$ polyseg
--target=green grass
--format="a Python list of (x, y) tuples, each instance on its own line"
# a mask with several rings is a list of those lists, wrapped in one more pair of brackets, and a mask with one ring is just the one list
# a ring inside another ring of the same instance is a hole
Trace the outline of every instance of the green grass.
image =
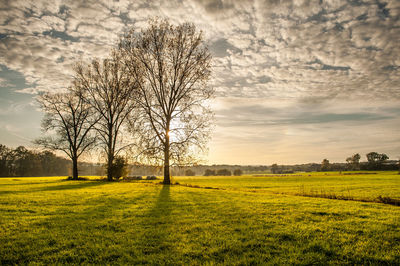
[(178, 186), (164, 186), (148, 181), (133, 182), (63, 181), (63, 177), (19, 178), (0, 178), (0, 264), (57, 264), (61, 263), (120, 264), (312, 264), (400, 264), (400, 207), (378, 203), (336, 200), (291, 195), (302, 186), (306, 189), (325, 189), (329, 186), (337, 194), (349, 187), (355, 197), (374, 197), (378, 195), (399, 198), (399, 175), (391, 174), (348, 176), (316, 174), (310, 175), (275, 177), (219, 177), (175, 178), (179, 182), (198, 186), (222, 188), (218, 190)]
[(178, 182), (184, 184), (197, 185), (202, 187), (207, 186), (218, 188), (233, 190), (263, 192), (278, 193), (294, 195), (310, 194), (321, 195), (334, 195), (352, 198), (356, 200), (373, 200), (380, 196), (400, 199), (400, 175), (396, 172), (375, 172), (376, 174), (370, 174), (360, 175), (355, 172), (344, 172), (341, 174), (337, 172), (327, 172), (301, 173), (286, 175), (278, 175), (268, 174), (263, 176), (217, 177), (185, 177), (177, 178)]

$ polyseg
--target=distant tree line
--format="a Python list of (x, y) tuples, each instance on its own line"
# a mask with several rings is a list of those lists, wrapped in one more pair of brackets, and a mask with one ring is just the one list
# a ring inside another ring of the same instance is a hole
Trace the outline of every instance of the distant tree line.
[(224, 168), (222, 169), (214, 170), (210, 169), (206, 169), (204, 173), (204, 176), (231, 176), (232, 174), (235, 176), (240, 176), (244, 173), (243, 172), (240, 168), (233, 170), (233, 172), (228, 169)]
[(347, 158), (346, 159), (347, 164), (331, 164), (327, 158), (322, 161), (320, 171), (330, 171), (363, 170), (397, 170), (399, 166), (397, 160), (389, 160), (389, 158), (386, 154), (382, 153), (372, 152), (366, 153), (367, 162), (360, 162), (361, 157), (359, 153), (357, 153)]
[(383, 153), (371, 152), (366, 154), (367, 162), (360, 162), (361, 156), (357, 153), (351, 156), (346, 158), (346, 163), (330, 163), (329, 159), (324, 158), (320, 164), (314, 163), (305, 164), (297, 165), (282, 165), (272, 164), (270, 168), (271, 172), (275, 174), (280, 174), (298, 172), (305, 171), (303, 172), (326, 171), (346, 171), (367, 170), (376, 171), (395, 170), (399, 169), (399, 160), (389, 160), (389, 157)]
[(69, 171), (71, 165), (70, 161), (64, 158), (56, 156), (53, 152), (47, 151), (38, 152), (29, 150), (22, 146), (20, 146), (14, 149), (9, 148), (4, 145), (0, 144), (0, 176), (3, 177), (28, 176), (53, 176), (66, 175)]

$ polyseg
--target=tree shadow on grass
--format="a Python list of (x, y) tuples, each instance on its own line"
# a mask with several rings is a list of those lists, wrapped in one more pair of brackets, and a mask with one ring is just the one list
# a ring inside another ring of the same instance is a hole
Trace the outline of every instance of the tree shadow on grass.
[[(5, 186), (21, 186), (38, 185), (43, 184), (58, 183), (61, 181), (59, 180), (53, 180), (55, 181), (50, 181), (34, 182), (21, 183), (19, 182), (15, 183), (11, 183), (3, 184)], [(20, 181), (25, 181), (23, 180), (17, 180)]]
[(99, 186), (107, 184), (109, 184), (108, 182), (98, 181), (82, 181), (78, 183), (68, 184), (66, 184), (54, 186), (51, 186), (42, 188), (39, 190), (37, 191), (45, 191), (64, 190), (75, 189), (86, 188), (90, 187)]
[(99, 181), (78, 181), (77, 183), (69, 184), (65, 184), (53, 186), (48, 186), (36, 188), (36, 187), (31, 189), (25, 190), (10, 190), (0, 191), (0, 195), (13, 194), (29, 193), (36, 192), (52, 191), (65, 190), (72, 190), (77, 189), (86, 188), (103, 185), (108, 184), (107, 182)]
[(174, 203), (171, 199), (170, 194), (170, 185), (163, 185), (154, 206), (148, 212), (143, 220), (142, 229), (144, 231), (140, 240), (139, 246), (141, 247), (141, 251), (144, 256), (149, 256), (146, 261), (147, 262), (152, 261), (152, 263), (157, 263), (165, 264), (168, 260), (164, 256), (173, 255), (174, 243), (171, 238), (171, 234), (174, 232), (173, 221), (171, 214), (172, 208), (174, 208)]

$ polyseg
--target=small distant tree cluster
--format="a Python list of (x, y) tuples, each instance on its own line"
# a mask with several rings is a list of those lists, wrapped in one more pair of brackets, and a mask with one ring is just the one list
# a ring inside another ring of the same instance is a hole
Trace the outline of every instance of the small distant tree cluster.
[(206, 169), (204, 175), (205, 176), (215, 176), (216, 174), (215, 170), (210, 169)]
[(53, 153), (48, 151), (38, 152), (29, 150), (22, 146), (12, 149), (4, 145), (0, 144), (0, 176), (4, 177), (19, 176), (48, 176), (67, 175), (71, 163), (67, 160), (57, 156)]
[(392, 170), (395, 168), (392, 161), (388, 163), (386, 162), (390, 159), (389, 158), (386, 154), (382, 153), (372, 152), (370, 152), (366, 154), (367, 161), (366, 163), (362, 162), (360, 162), (361, 156), (357, 153), (347, 158), (346, 157), (347, 166), (348, 164), (347, 169), (350, 170)]
[(400, 175), (400, 159), (398, 162), (398, 167), (399, 173)]
[(187, 169), (185, 172), (185, 176), (195, 176), (196, 173), (192, 170), (191, 169)]
[(275, 174), (279, 173), (279, 166), (275, 163), (271, 165), (271, 171), (274, 175)]
[(240, 169), (236, 169), (233, 171), (233, 175), (236, 176), (241, 176), (243, 173), (244, 172)]
[(368, 163), (368, 167), (372, 170), (378, 170), (382, 169), (382, 165), (385, 161), (389, 159), (389, 158), (386, 154), (382, 153), (382, 154), (375, 152), (371, 152), (367, 154), (366, 155)]
[(321, 169), (319, 170), (324, 171), (329, 171), (330, 169), (330, 163), (328, 159), (323, 159), (322, 163), (321, 164)]
[(226, 169), (219, 169), (218, 171), (217, 169), (216, 175), (219, 176), (231, 176), (232, 174), (230, 170)]
[(360, 161), (359, 163), (361, 156), (357, 153), (355, 154), (350, 157), (346, 158), (346, 162), (348, 163), (350, 171), (351, 170), (359, 170), (360, 168)]

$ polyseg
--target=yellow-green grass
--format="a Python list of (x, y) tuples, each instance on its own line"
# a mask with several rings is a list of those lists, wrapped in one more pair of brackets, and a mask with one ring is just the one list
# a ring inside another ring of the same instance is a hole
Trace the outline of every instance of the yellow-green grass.
[[(78, 181), (63, 181), (64, 177), (34, 178), (0, 178), (0, 264), (57, 264), (61, 263), (118, 264), (275, 264), (400, 264), (400, 207), (378, 203), (336, 200), (271, 193), (264, 189), (269, 184), (267, 178), (242, 177), (238, 178), (176, 178), (176, 181), (215, 187), (224, 185), (225, 190), (204, 189), (181, 186), (164, 186), (148, 181), (130, 182)], [(362, 188), (381, 183), (373, 181), (372, 176), (349, 176)], [(273, 187), (289, 188), (290, 179), (285, 178), (278, 182)], [(263, 188), (245, 187), (252, 179)], [(316, 175), (315, 183), (320, 183), (323, 177)], [(379, 175), (384, 183), (389, 183), (384, 175)], [(391, 194), (390, 189), (377, 187)], [(307, 184), (313, 183), (308, 179)]]
[(224, 189), (245, 191), (279, 193), (295, 195), (321, 195), (343, 197), (358, 200), (374, 200), (378, 197), (389, 197), (395, 199), (400, 199), (400, 176), (397, 171), (385, 172), (369, 172), (364, 171), (360, 172), (324, 172), (300, 173), (285, 175), (275, 175), (271, 174), (261, 175), (246, 175), (238, 177), (233, 176), (221, 177), (178, 177), (174, 179), (182, 184), (186, 184), (195, 185), (203, 187), (207, 186)]

